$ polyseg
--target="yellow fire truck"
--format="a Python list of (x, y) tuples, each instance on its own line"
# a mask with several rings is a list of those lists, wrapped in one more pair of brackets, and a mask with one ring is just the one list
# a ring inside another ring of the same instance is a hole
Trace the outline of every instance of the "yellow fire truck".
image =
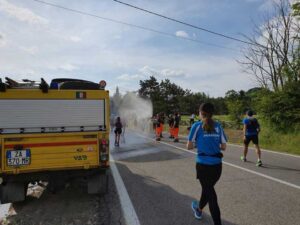
[(54, 79), (49, 86), (42, 78), (40, 83), (28, 80), (17, 82), (7, 77), (5, 83), (0, 79), (0, 197), (1, 203), (23, 201), (26, 196), (28, 184), (34, 182), (47, 181), (50, 189), (55, 191), (59, 187), (72, 178), (79, 178), (85, 181), (87, 192), (93, 194), (106, 192), (108, 179), (107, 172), (109, 165), (109, 92), (105, 90), (106, 82), (102, 80), (99, 84), (83, 80), (69, 79)]

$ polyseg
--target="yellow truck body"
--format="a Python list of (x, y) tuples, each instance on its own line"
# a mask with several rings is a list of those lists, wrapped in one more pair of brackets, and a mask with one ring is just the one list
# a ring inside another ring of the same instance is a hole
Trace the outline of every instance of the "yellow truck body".
[[(44, 180), (55, 183), (57, 179), (67, 180), (67, 178), (76, 174), (83, 176), (104, 174), (109, 167), (109, 107), (109, 92), (105, 90), (50, 90), (46, 94), (38, 89), (8, 89), (0, 94), (0, 175), (1, 187), (0, 192), (1, 202), (18, 201), (23, 199), (19, 197), (11, 197), (8, 189), (13, 189), (8, 185), (13, 185), (26, 188), (29, 182)], [(100, 180), (93, 177), (90, 183), (90, 191), (94, 193), (92, 184)]]

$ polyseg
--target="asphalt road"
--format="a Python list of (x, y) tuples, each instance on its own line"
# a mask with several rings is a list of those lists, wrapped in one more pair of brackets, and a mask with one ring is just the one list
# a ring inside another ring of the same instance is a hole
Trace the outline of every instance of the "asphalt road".
[[(176, 225), (213, 224), (207, 207), (202, 221), (195, 220), (190, 207), (192, 200), (199, 199), (201, 188), (195, 174), (195, 154), (185, 150), (185, 141), (183, 137), (179, 143), (173, 143), (167, 138), (163, 138), (161, 142), (156, 142), (150, 136), (140, 133), (126, 133), (126, 143), (121, 143), (120, 147), (112, 149), (111, 153), (114, 159), (137, 216), (141, 225)], [(224, 158), (222, 177), (216, 186), (222, 217), (223, 225), (300, 225), (300, 157), (291, 156), (264, 151), (262, 157), (264, 166), (259, 168), (255, 166), (256, 159), (254, 151), (249, 150), (248, 162), (244, 163), (239, 160), (242, 153), (242, 147), (228, 146)]]

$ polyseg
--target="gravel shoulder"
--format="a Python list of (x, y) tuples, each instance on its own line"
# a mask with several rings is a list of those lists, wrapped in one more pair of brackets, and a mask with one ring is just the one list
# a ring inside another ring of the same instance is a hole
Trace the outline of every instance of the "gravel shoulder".
[(78, 185), (70, 184), (65, 187), (65, 189), (54, 194), (45, 189), (38, 186), (33, 186), (28, 192), (27, 199), (23, 202), (13, 204), (10, 211), (14, 214), (8, 217), (2, 224), (21, 225), (99, 225), (121, 225), (125, 224), (122, 215), (122, 213), (115, 185), (111, 174), (109, 172), (109, 190), (107, 194), (103, 196), (87, 194), (82, 185)]

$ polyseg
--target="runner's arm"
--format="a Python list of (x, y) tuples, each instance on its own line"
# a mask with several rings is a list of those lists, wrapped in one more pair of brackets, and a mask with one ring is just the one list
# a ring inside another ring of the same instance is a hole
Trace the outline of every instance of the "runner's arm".
[(195, 142), (198, 129), (199, 129), (199, 124), (195, 124), (191, 127), (190, 132), (188, 137), (188, 141), (186, 146), (188, 150), (190, 150), (194, 148), (194, 143), (192, 142)]
[(187, 149), (190, 150), (194, 148), (194, 145), (192, 141), (188, 141), (187, 144)]
[(220, 131), (221, 131), (220, 135), (221, 133), (220, 138), (220, 150), (225, 151), (226, 149), (227, 138), (224, 131), (222, 127), (220, 125)]
[(222, 143), (220, 146), (220, 149), (223, 151), (227, 150), (226, 149), (226, 143)]
[(245, 138), (246, 134), (246, 124), (244, 124), (243, 127), (243, 135)]
[(246, 135), (247, 124), (246, 119), (243, 119), (243, 135), (244, 139)]

